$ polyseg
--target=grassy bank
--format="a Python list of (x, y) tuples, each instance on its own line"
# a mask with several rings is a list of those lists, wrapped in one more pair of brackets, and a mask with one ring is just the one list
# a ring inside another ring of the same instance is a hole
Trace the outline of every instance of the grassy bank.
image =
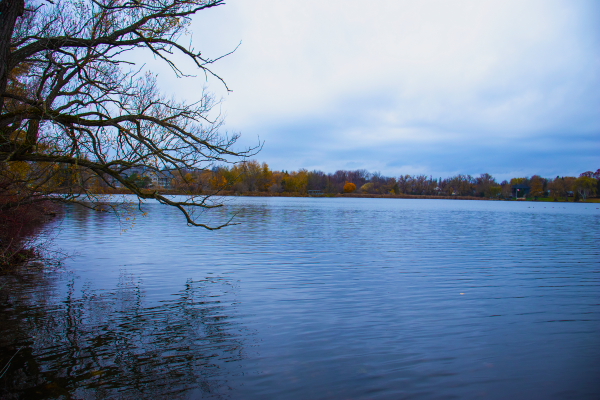
[(575, 202), (574, 201), (573, 197), (568, 197), (566, 201), (564, 197), (557, 198), (557, 200), (555, 201), (554, 198), (549, 197), (547, 198), (538, 198), (537, 200), (529, 199), (526, 201), (541, 202), (560, 202), (579, 203), (600, 203), (600, 198), (587, 198), (585, 202), (582, 200)]

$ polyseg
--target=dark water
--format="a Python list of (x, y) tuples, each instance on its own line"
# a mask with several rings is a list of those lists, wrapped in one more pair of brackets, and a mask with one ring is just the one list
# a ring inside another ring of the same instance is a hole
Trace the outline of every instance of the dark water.
[(600, 399), (600, 205), (431, 200), (243, 198), (214, 215), (215, 222), (238, 210), (238, 225), (216, 232), (187, 227), (177, 210), (150, 204), (148, 218), (138, 218), (133, 228), (124, 233), (113, 215), (92, 213), (82, 209), (67, 209), (56, 246), (79, 255), (60, 268), (1, 278), (0, 344), (2, 349), (0, 367), (21, 347), (0, 383), (2, 397), (41, 398), (418, 399)]

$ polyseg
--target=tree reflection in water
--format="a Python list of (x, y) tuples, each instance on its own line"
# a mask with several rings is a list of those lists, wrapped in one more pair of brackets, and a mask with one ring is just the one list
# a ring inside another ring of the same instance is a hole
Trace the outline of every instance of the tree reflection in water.
[(247, 333), (236, 317), (235, 286), (226, 278), (214, 278), (198, 281), (188, 280), (183, 289), (164, 300), (152, 303), (145, 298), (142, 286), (126, 273), (121, 273), (118, 287), (112, 292), (95, 291), (87, 284), (80, 290), (75, 289), (77, 279), (68, 277), (65, 293), (58, 294), (58, 274), (26, 273), (18, 277), (1, 277), (0, 282), (1, 291), (0, 336), (0, 367), (5, 365), (18, 349), (22, 347), (12, 361), (9, 369), (0, 382), (0, 398), (41, 398), (56, 397), (73, 398), (184, 397), (192, 394), (198, 397), (227, 397), (231, 362), (243, 360), (243, 338)]

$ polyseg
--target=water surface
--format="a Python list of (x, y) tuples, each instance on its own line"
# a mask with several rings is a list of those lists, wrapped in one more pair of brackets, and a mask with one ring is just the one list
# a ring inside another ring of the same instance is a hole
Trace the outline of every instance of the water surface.
[(21, 347), (0, 383), (2, 396), (49, 398), (112, 398), (351, 399), (452, 399), (456, 398), (591, 399), (600, 397), (600, 211), (597, 204), (534, 203), (434, 200), (291, 198), (238, 198), (211, 216), (214, 224), (237, 212), (237, 225), (215, 232), (186, 226), (183, 216), (171, 208), (149, 203), (147, 218), (138, 217), (132, 227), (118, 222), (114, 216), (70, 207), (57, 225), (61, 231), (55, 245), (77, 255), (60, 268), (0, 279), (2, 365)]

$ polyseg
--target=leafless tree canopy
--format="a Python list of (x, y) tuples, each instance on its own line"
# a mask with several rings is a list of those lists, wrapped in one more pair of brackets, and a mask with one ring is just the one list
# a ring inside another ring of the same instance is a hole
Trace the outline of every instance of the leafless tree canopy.
[[(221, 5), (224, 0), (72, 0), (68, 1), (0, 0), (0, 161), (4, 164), (17, 162), (36, 163), (49, 168), (58, 166), (77, 167), (79, 189), (52, 195), (54, 199), (65, 201), (86, 201), (94, 207), (94, 195), (86, 190), (82, 181), (91, 177), (102, 180), (111, 187), (117, 182), (142, 199), (155, 199), (162, 203), (177, 207), (183, 212), (189, 224), (212, 228), (198, 221), (193, 211), (221, 206), (205, 196), (190, 196), (184, 201), (176, 201), (155, 191), (142, 190), (135, 182), (125, 179), (128, 170), (139, 167), (156, 171), (180, 171), (204, 169), (221, 162), (237, 162), (255, 153), (258, 148), (237, 150), (233, 147), (239, 135), (224, 135), (219, 132), (223, 121), (213, 111), (218, 102), (205, 90), (192, 105), (161, 94), (154, 74), (142, 71), (143, 66), (133, 63), (132, 51), (143, 51), (169, 66), (179, 76), (185, 75), (172, 60), (177, 53), (184, 55), (192, 61), (201, 75), (219, 77), (209, 68), (215, 60), (206, 58), (191, 46), (188, 28), (191, 17), (198, 12)], [(45, 190), (43, 174), (39, 172), (37, 180), (26, 183), (31, 193), (27, 201), (36, 201), (49, 195)]]

